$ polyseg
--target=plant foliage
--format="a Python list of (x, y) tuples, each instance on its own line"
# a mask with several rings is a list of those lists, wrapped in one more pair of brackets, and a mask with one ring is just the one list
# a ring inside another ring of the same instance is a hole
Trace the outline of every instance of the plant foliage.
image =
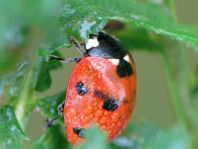
[[(175, 12), (171, 11), (170, 3), (164, 0), (164, 5), (160, 5), (152, 2), (141, 3), (133, 0), (63, 0), (59, 1), (45, 0), (26, 1), (20, 0), (11, 1), (9, 0), (0, 0), (0, 67), (0, 104), (3, 103), (0, 108), (0, 148), (11, 149), (19, 149), (23, 147), (23, 143), (29, 140), (29, 144), (32, 149), (42, 149), (47, 148), (51, 149), (60, 148), (70, 148), (63, 129), (63, 122), (61, 121), (54, 126), (48, 129), (36, 140), (30, 140), (26, 134), (26, 128), (28, 124), (29, 116), (35, 109), (39, 109), (44, 119), (56, 117), (58, 114), (57, 107), (65, 98), (65, 90), (61, 87), (59, 93), (49, 96), (42, 96), (42, 92), (47, 91), (53, 83), (50, 73), (53, 70), (61, 68), (61, 63), (56, 61), (49, 61), (49, 54), (61, 56), (60, 51), (71, 46), (68, 39), (71, 35), (75, 36), (81, 40), (86, 40), (90, 34), (96, 34), (104, 28), (110, 20), (116, 20), (125, 24), (123, 30), (110, 32), (123, 41), (123, 45), (129, 49), (154, 51), (160, 53), (164, 59), (164, 65), (171, 97), (170, 101), (173, 106), (176, 117), (177, 117), (176, 126), (168, 128), (161, 128), (152, 124), (133, 124), (128, 127), (123, 135), (112, 143), (105, 142), (105, 135), (95, 126), (86, 132), (87, 140), (78, 146), (79, 149), (99, 148), (108, 149), (112, 148), (157, 149), (172, 149), (177, 148), (184, 149), (194, 147), (198, 147), (197, 139), (198, 135), (197, 104), (197, 83), (190, 83), (188, 73), (183, 66), (190, 67), (185, 63), (186, 59), (184, 50), (179, 48), (182, 43), (192, 47), (196, 52), (198, 48), (198, 27), (180, 24), (175, 21), (174, 16)], [(171, 61), (169, 56), (173, 56), (173, 59), (177, 59), (181, 62), (178, 64)], [(197, 80), (197, 72), (194, 72), (192, 80)], [(178, 69), (178, 73), (174, 72), (174, 68)], [(171, 53), (176, 49), (176, 54)], [(36, 95), (39, 91), (41, 96)], [(188, 80), (182, 82), (180, 80)], [(171, 48), (168, 51), (167, 47)], [(18, 70), (14, 71), (15, 67)], [(185, 93), (185, 98), (182, 93)]]

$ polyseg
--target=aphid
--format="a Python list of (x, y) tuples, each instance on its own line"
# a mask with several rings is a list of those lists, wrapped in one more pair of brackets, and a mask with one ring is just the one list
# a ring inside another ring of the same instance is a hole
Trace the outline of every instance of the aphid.
[[(70, 62), (75, 61), (76, 63), (69, 80), (65, 102), (59, 108), (63, 113), (67, 136), (69, 143), (75, 144), (81, 141), (85, 138), (84, 131), (91, 126), (94, 121), (101, 129), (107, 133), (108, 139), (110, 141), (120, 134), (127, 124), (131, 116), (135, 104), (136, 88), (136, 71), (134, 61), (130, 53), (125, 50), (117, 39), (104, 32), (99, 32), (98, 35), (90, 35), (90, 38), (86, 42), (80, 45), (73, 37), (71, 41), (84, 56), (81, 58), (69, 58), (67, 59), (51, 56), (51, 59), (56, 59), (65, 62)], [(84, 51), (81, 46), (84, 45)]]

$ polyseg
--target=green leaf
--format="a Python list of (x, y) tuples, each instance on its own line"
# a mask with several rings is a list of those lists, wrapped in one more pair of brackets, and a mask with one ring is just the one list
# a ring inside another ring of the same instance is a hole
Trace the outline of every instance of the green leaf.
[(9, 51), (2, 50), (2, 52), (0, 49), (0, 74), (3, 72), (8, 70), (12, 67), (13, 67), (14, 64), (16, 64), (17, 57), (16, 54)]
[[(34, 74), (35, 80), (35, 90), (39, 91), (43, 91), (47, 90), (50, 86), (52, 82), (50, 74), (50, 71), (56, 69), (60, 68), (63, 65), (58, 61), (44, 61), (43, 57), (39, 57), (36, 61)], [(41, 50), (40, 53), (41, 54), (45, 56), (48, 56), (49, 53), (45, 53), (44, 50)], [(51, 54), (58, 56), (60, 56), (60, 54), (56, 51), (55, 51)]]
[(11, 100), (13, 101), (9, 104), (13, 105), (15, 110), (16, 116), (22, 128), (25, 129), (27, 122), (29, 114), (34, 108), (34, 97), (33, 90), (34, 92), (33, 85), (33, 80), (34, 82), (33, 75), (33, 67), (32, 65), (28, 65), (30, 66), (26, 69), (28, 70), (27, 73), (23, 74), (25, 73), (22, 74), (23, 79), (20, 82), (19, 91), (18, 89), (17, 96)]
[[(144, 29), (133, 27), (131, 24), (126, 26), (125, 27), (124, 29), (117, 32), (113, 32), (113, 33), (121, 42), (125, 47), (126, 49), (131, 50), (142, 50), (149, 49), (147, 50), (154, 52), (152, 51), (157, 51), (164, 48), (164, 45), (161, 40), (157, 40), (154, 38)], [(131, 33), (130, 35), (128, 34)]]
[(32, 142), (31, 149), (58, 149), (56, 148), (61, 149), (65, 149), (69, 148), (69, 145), (67, 141), (65, 136), (66, 136), (62, 131), (61, 126), (57, 125), (53, 126), (49, 128), (48, 128), (47, 132), (46, 132), (40, 137), (36, 140)]
[[(57, 21), (58, 17), (57, 18), (58, 13), (57, 9), (62, 5), (62, 1), (44, 0), (37, 0), (33, 1), (30, 3), (29, 1), (17, 0), (13, 1), (9, 0), (1, 0), (0, 3), (0, 16), (1, 20), (0, 25), (0, 48), (11, 47), (20, 45), (27, 41), (31, 40), (32, 36), (24, 36), (24, 33), (23, 28), (28, 29), (28, 31), (33, 30), (39, 33), (37, 37), (37, 41), (40, 41), (47, 38), (52, 38), (56, 39), (54, 33), (58, 29), (54, 26), (58, 25), (55, 22)], [(35, 43), (36, 39), (35, 41), (34, 39), (34, 45)]]
[(111, 147), (114, 149), (138, 149), (137, 146), (137, 142), (128, 138), (124, 136), (117, 136), (119, 137), (112, 141), (114, 142), (111, 143)]
[[(171, 14), (164, 8), (159, 5), (151, 3), (138, 3), (131, 0), (124, 0), (120, 1), (116, 0), (88, 0), (84, 1), (74, 0), (66, 0), (66, 4), (64, 8), (64, 12), (60, 20), (63, 27), (68, 33), (71, 29), (75, 32), (77, 31), (82, 38), (86, 39), (90, 33), (96, 33), (102, 30), (106, 23), (110, 20), (114, 19), (128, 23), (132, 23), (136, 26), (147, 30), (152, 31), (158, 34), (165, 35), (170, 38), (185, 42), (194, 46), (198, 46), (198, 27), (180, 25), (176, 23), (171, 19)], [(128, 33), (129, 37), (132, 33)]]
[(190, 148), (191, 144), (190, 136), (188, 134), (184, 129), (178, 126), (176, 126), (172, 128), (160, 128), (152, 124), (146, 123), (142, 123), (144, 124), (134, 124), (125, 131), (130, 132), (130, 134), (128, 134), (132, 140), (136, 142), (137, 146), (137, 148), (152, 149), (176, 149), (174, 148), (185, 149)]
[[(196, 115), (198, 116), (198, 77), (196, 78), (195, 78), (193, 87), (192, 88), (190, 94), (191, 92), (191, 103), (193, 110), (194, 110)], [(198, 72), (195, 73), (198, 74)]]
[(39, 55), (41, 58), (45, 58), (47, 59), (51, 53), (52, 54), (59, 56), (61, 55), (56, 51), (58, 50), (66, 47), (70, 47), (71, 45), (67, 36), (68, 35), (59, 32), (57, 36), (56, 37), (58, 38), (51, 43), (48, 43), (48, 44), (44, 46), (44, 44), (39, 50)]
[(0, 88), (2, 93), (8, 98), (7, 100), (8, 104), (12, 105), (14, 107), (15, 113), (19, 123), (22, 128), (26, 128), (25, 127), (27, 123), (27, 119), (29, 115), (29, 113), (33, 110), (34, 106), (33, 101), (34, 103), (33, 92), (33, 71), (32, 64), (31, 62), (27, 63), (27, 62), (20, 65), (16, 71), (16, 72), (10, 74), (6, 77), (1, 79), (3, 80), (0, 81)]
[(46, 97), (42, 99), (38, 100), (37, 105), (41, 110), (42, 113), (44, 117), (51, 118), (53, 118), (57, 116), (58, 115), (58, 111), (57, 108), (65, 99), (65, 97), (66, 91), (63, 91), (59, 93), (52, 96)]
[(106, 136), (100, 129), (95, 126), (97, 125), (93, 125), (90, 129), (86, 130), (85, 135), (86, 139), (84, 140), (86, 141), (80, 144), (79, 145), (77, 148), (78, 149), (94, 149), (92, 148), (97, 149), (110, 149), (110, 148), (106, 141)]
[(25, 62), (21, 64), (16, 68), (16, 71), (9, 74), (4, 74), (6, 75), (1, 76), (0, 81), (0, 97), (2, 93), (3, 94), (7, 94), (7, 93), (9, 94), (9, 98), (13, 100), (16, 99), (20, 91), (22, 84), (21, 82), (23, 81), (24, 77), (28, 72), (28, 70), (29, 66), (31, 65), (26, 62)]
[(21, 148), (24, 137), (25, 137), (23, 132), (17, 120), (14, 112), (12, 107), (8, 106), (4, 106), (0, 108), (0, 148), (3, 149), (19, 149)]

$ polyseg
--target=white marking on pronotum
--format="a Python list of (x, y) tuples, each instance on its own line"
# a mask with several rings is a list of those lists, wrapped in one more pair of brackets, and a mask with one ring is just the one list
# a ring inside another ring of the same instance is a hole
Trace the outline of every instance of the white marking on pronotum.
[[(112, 64), (117, 65), (119, 64), (119, 59), (109, 59), (109, 60)], [(128, 62), (130, 62), (130, 58), (129, 55), (126, 55), (122, 58)]]
[(88, 39), (88, 40), (85, 45), (86, 47), (86, 49), (88, 49), (99, 46), (99, 42), (97, 38), (98, 37), (96, 37), (92, 38)]
[(119, 59), (109, 59), (109, 60), (112, 64), (117, 65), (119, 64)]
[(128, 62), (130, 62), (130, 58), (129, 55), (125, 55), (124, 57), (124, 61), (125, 60)]

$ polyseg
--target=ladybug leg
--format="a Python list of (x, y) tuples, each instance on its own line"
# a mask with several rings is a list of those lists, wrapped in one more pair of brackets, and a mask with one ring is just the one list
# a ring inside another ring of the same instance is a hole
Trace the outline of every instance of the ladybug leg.
[(71, 44), (73, 44), (79, 52), (83, 55), (84, 55), (85, 51), (83, 50), (81, 46), (85, 44), (83, 43), (79, 43), (76, 39), (76, 38), (72, 36), (70, 39)]
[(63, 116), (64, 106), (65, 102), (63, 101), (58, 107), (57, 109), (59, 114), (59, 115)]
[(45, 127), (48, 128), (56, 124), (57, 122), (61, 117), (62, 116), (57, 115), (59, 116), (55, 116), (57, 117), (51, 119), (47, 119), (45, 123)]
[(83, 42), (79, 44), (82, 46), (84, 46), (86, 44)]
[(58, 107), (58, 109), (57, 107), (58, 113), (59, 115), (54, 118), (51, 119), (47, 119), (45, 123), (45, 127), (48, 128), (56, 124), (59, 119), (63, 116), (64, 106), (65, 102), (62, 102)]
[(49, 58), (49, 60), (56, 60), (60, 61), (64, 63), (75, 62), (79, 62), (81, 58), (64, 58), (53, 55), (50, 55)]

